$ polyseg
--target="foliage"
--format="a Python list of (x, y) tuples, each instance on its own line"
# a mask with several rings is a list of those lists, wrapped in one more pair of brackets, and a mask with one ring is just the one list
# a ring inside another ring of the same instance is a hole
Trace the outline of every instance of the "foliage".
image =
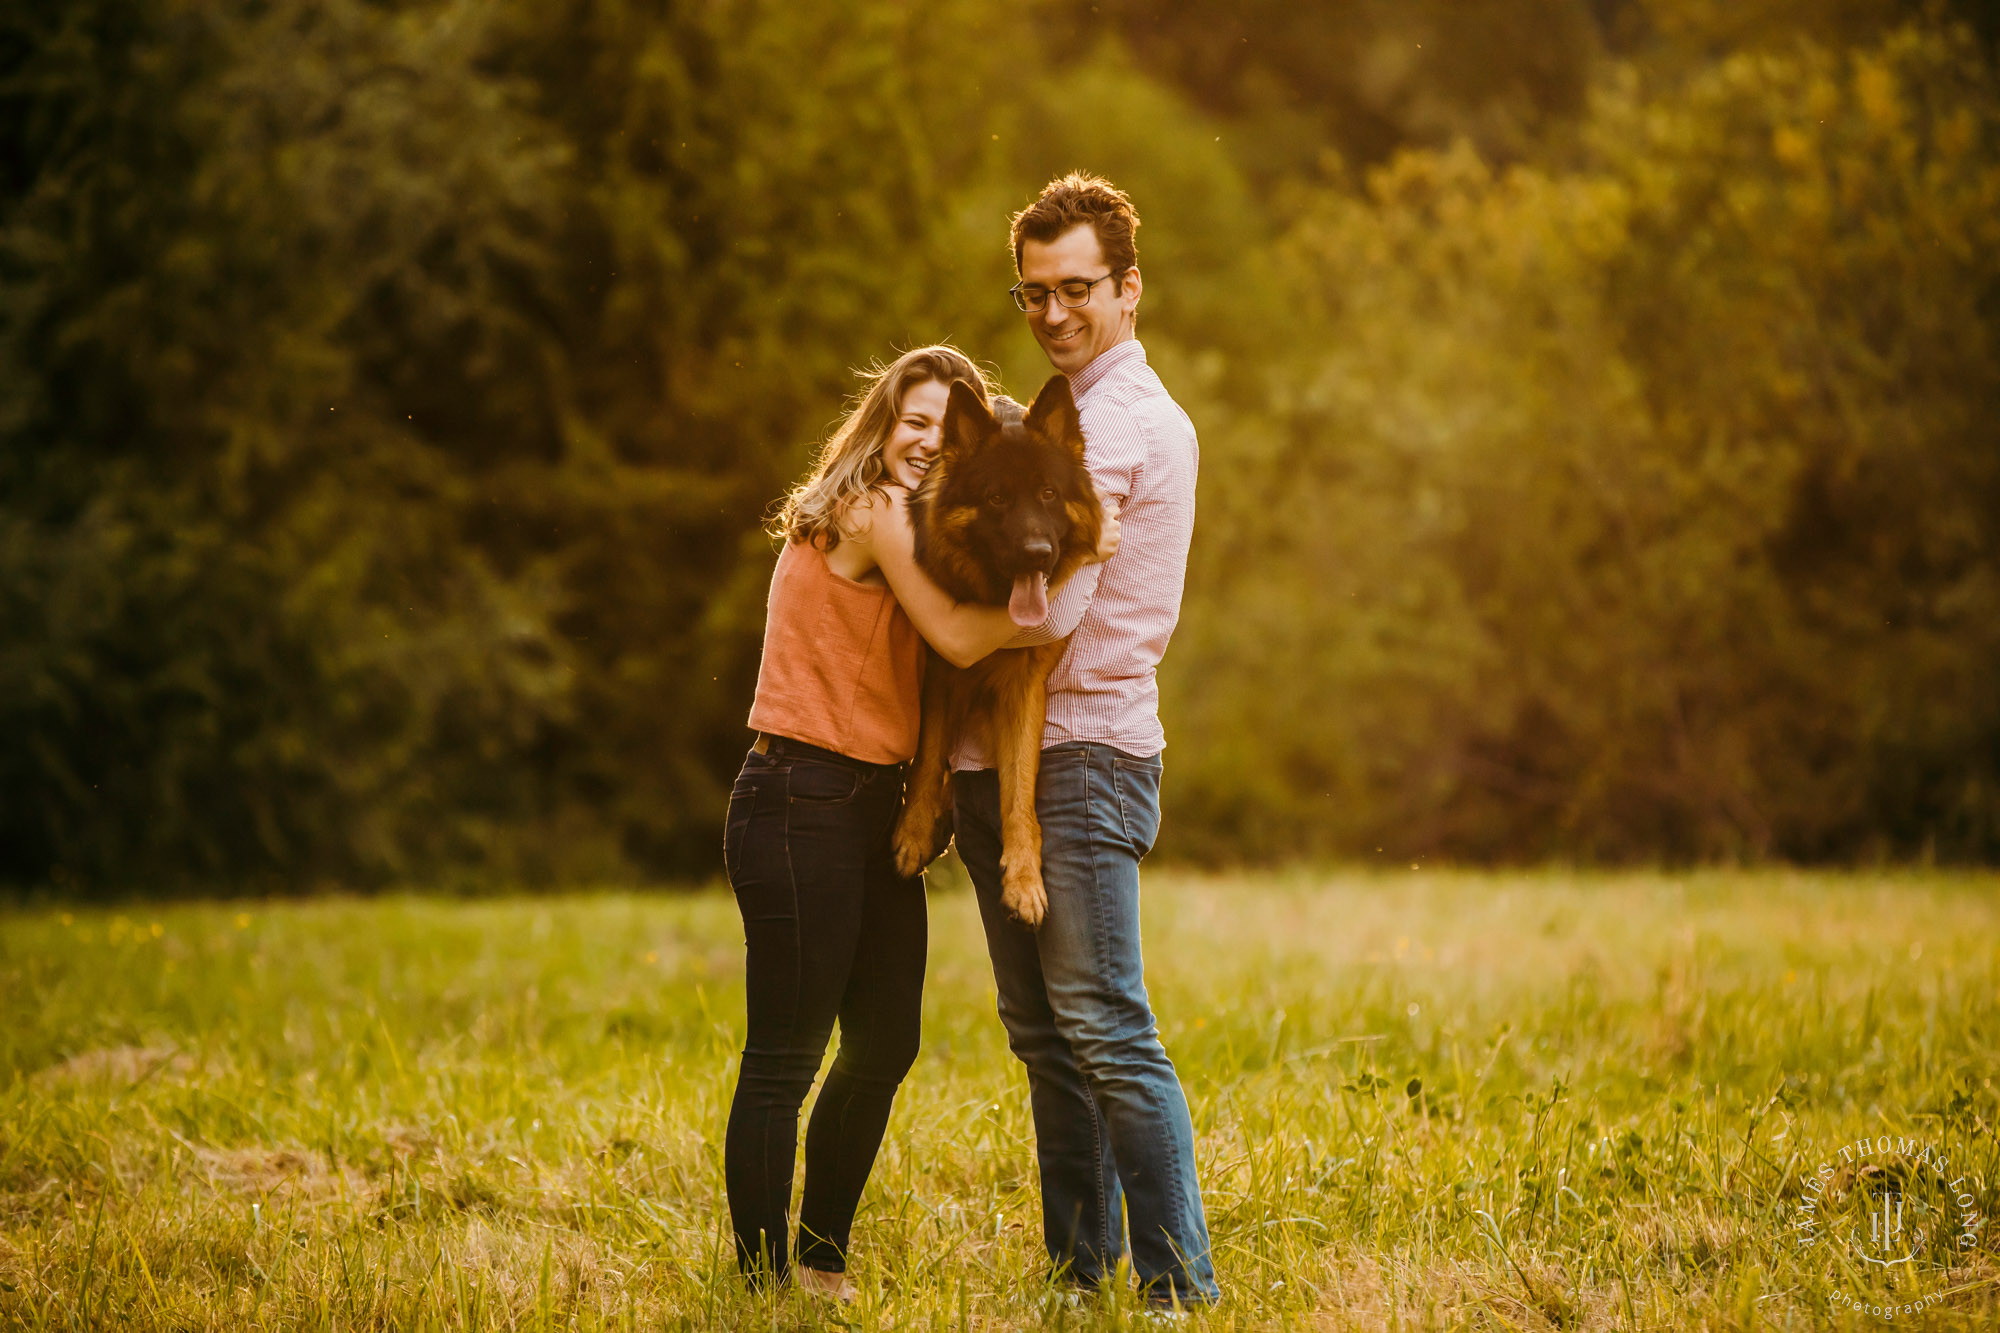
[[(1980, 1213), (1994, 1215), (2000, 916), (1991, 875), (1605, 877), (1410, 875), (1148, 880), (1149, 986), (1195, 1118), (1198, 1165), (1226, 1303), (1190, 1326), (1209, 1329), (1543, 1327), (1597, 1329), (1827, 1328), (1829, 1292), (1869, 1282), (1798, 1246), (1789, 1224), (1815, 1166), (1861, 1135), (1921, 1136), (1951, 1160)], [(816, 1328), (826, 1321), (798, 1296), (760, 1302), (732, 1271), (718, 1147), (741, 1037), (740, 924), (726, 894), (601, 895), (461, 904), (412, 899), (189, 905), (133, 915), (83, 909), (0, 917), (0, 1096), (0, 1323), (10, 1328)], [(1045, 1285), (1025, 1081), (998, 1025), (974, 902), (937, 893), (923, 1055), (902, 1091), (856, 1223), (852, 1328), (1131, 1329), (1131, 1296), (1068, 1307)], [(1922, 1326), (1946, 1331), (1992, 1327), (1999, 1273), (1990, 1225)]]
[[(829, 66), (827, 33), (772, 15), (746, 30), (724, 9), (656, 23), (648, 10), (418, 6), (393, 20), (366, 3), (224, 7), (198, 16), (107, 0), (34, 15), (15, 87), (36, 171), (8, 212), (9, 487), (7, 749), (11, 870), (96, 880), (178, 872), (370, 880), (446, 864), (529, 878), (694, 863), (734, 726), (750, 638), (747, 539), (855, 365), (912, 333), (912, 308), (965, 246), (939, 244), (928, 266), (904, 244), (951, 201), (937, 160), (974, 135), (913, 118), (923, 90), (880, 97), (943, 67), (919, 42), (965, 33), (880, 12), (884, 40)], [(878, 258), (903, 251), (902, 304), (881, 301)], [(905, 153), (880, 152), (884, 132), (903, 133)]]
[[(381, 872), (466, 853), (492, 821), (534, 814), (492, 787), (488, 765), (564, 713), (569, 651), (547, 625), (554, 592), (544, 569), (502, 564), (478, 535), (487, 491), (534, 442), (496, 424), (519, 415), (536, 356), (510, 303), (531, 296), (560, 152), (478, 77), (465, 13), (448, 10), (385, 24), (361, 3), (170, 11), (106, 1), (30, 10), (34, 55), (10, 83), (33, 176), (6, 216), (4, 534), (6, 802), (0, 832), (11, 870), (133, 875)], [(428, 409), (442, 399), (459, 430), (437, 428)]]
[(30, 0), (0, 14), (0, 783), (0, 878), (78, 892), (436, 880), (527, 882), (708, 873), (755, 667), (770, 552), (756, 527), (867, 362), (928, 339), (955, 338), (1027, 393), (1048, 371), (1005, 301), (1004, 219), (1044, 178), (1086, 164), (1129, 186), (1146, 216), (1144, 338), (1204, 440), (1203, 509), (1183, 626), (1163, 673), (1171, 747), (1165, 851), (1221, 858), (1338, 854), (1610, 857), (1995, 855), (1994, 468), (1979, 431), (1994, 415), (1994, 77), (1982, 6), (1485, 0), (1478, 6), (1071, 3), (793, 5), (326, 0)]
[(1529, 155), (1580, 111), (1604, 34), (1589, 0), (1367, 0), (1339, 5), (1309, 6), (1274, 0), (1112, 0), (1103, 7), (1137, 54), (1202, 105), (1238, 126), (1244, 158), (1264, 177), (1314, 171), (1333, 152), (1345, 163), (1376, 164), (1406, 147), (1443, 147), (1465, 138), (1491, 158)]
[[(2000, 112), (1985, 64), (1961, 37), (1907, 30), (1863, 52), (1736, 56), (1663, 96), (1631, 76), (1602, 90), (1575, 170), (1493, 169), (1466, 149), (1406, 154), (1371, 176), (1366, 195), (1319, 192), (1285, 241), (1303, 323), (1274, 413), (1284, 441), (1255, 467), (1255, 497), (1223, 518), (1226, 572), (1210, 567), (1173, 702), (1202, 764), (1179, 789), (1228, 853), (1252, 845), (1434, 854), (1708, 858), (2000, 854), (2000, 461), (1990, 433), (2000, 414)], [(1283, 691), (1218, 688), (1248, 639)], [(1273, 507), (1302, 521), (1269, 525)]]

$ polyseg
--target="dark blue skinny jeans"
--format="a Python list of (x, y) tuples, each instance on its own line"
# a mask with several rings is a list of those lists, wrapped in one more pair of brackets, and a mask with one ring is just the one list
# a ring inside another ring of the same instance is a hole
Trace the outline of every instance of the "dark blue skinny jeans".
[(799, 1212), (797, 1262), (822, 1271), (843, 1272), (855, 1209), (882, 1141), (895, 1092), (917, 1055), (928, 936), (923, 879), (903, 879), (894, 870), (889, 840), (901, 801), (902, 766), (869, 764), (797, 742), (771, 737), (769, 753), (749, 753), (731, 795), (725, 831), (725, 866), (743, 918), (746, 953), (747, 1037), (724, 1140), (725, 1180), (740, 1267), (755, 1278), (781, 1279), (786, 1275), (788, 1219), (800, 1112), (838, 1019), (839, 1052), (815, 1103), (806, 1136), (804, 1189)]

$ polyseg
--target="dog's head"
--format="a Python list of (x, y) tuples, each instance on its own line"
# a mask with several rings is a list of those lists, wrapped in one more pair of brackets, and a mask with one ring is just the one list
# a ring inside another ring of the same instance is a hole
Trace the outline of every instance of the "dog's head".
[(919, 562), (954, 597), (1008, 607), (1015, 623), (1032, 627), (1047, 618), (1047, 587), (1072, 573), (1096, 547), (1103, 515), (1084, 462), (1084, 443), (1076, 406), (1066, 377), (1056, 374), (1044, 386), (1030, 408), (1000, 397), (990, 411), (964, 382), (951, 385), (939, 456), (911, 501)]

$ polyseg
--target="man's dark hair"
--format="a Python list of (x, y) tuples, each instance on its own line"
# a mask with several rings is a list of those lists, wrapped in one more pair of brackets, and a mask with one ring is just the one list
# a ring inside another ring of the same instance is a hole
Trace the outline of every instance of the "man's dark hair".
[(1128, 196), (1103, 178), (1086, 172), (1071, 172), (1047, 184), (1035, 202), (1012, 217), (1011, 236), (1017, 276), (1025, 240), (1048, 244), (1080, 224), (1091, 224), (1105, 259), (1114, 272), (1137, 267), (1136, 234), (1140, 220)]

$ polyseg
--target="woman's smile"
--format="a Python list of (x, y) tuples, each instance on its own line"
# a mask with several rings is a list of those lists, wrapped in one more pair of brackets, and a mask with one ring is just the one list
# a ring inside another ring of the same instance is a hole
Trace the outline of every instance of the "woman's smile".
[(935, 379), (911, 386), (904, 394), (897, 423), (883, 450), (883, 464), (889, 479), (899, 485), (913, 489), (922, 481), (941, 448), (941, 430), (949, 395), (947, 386)]

